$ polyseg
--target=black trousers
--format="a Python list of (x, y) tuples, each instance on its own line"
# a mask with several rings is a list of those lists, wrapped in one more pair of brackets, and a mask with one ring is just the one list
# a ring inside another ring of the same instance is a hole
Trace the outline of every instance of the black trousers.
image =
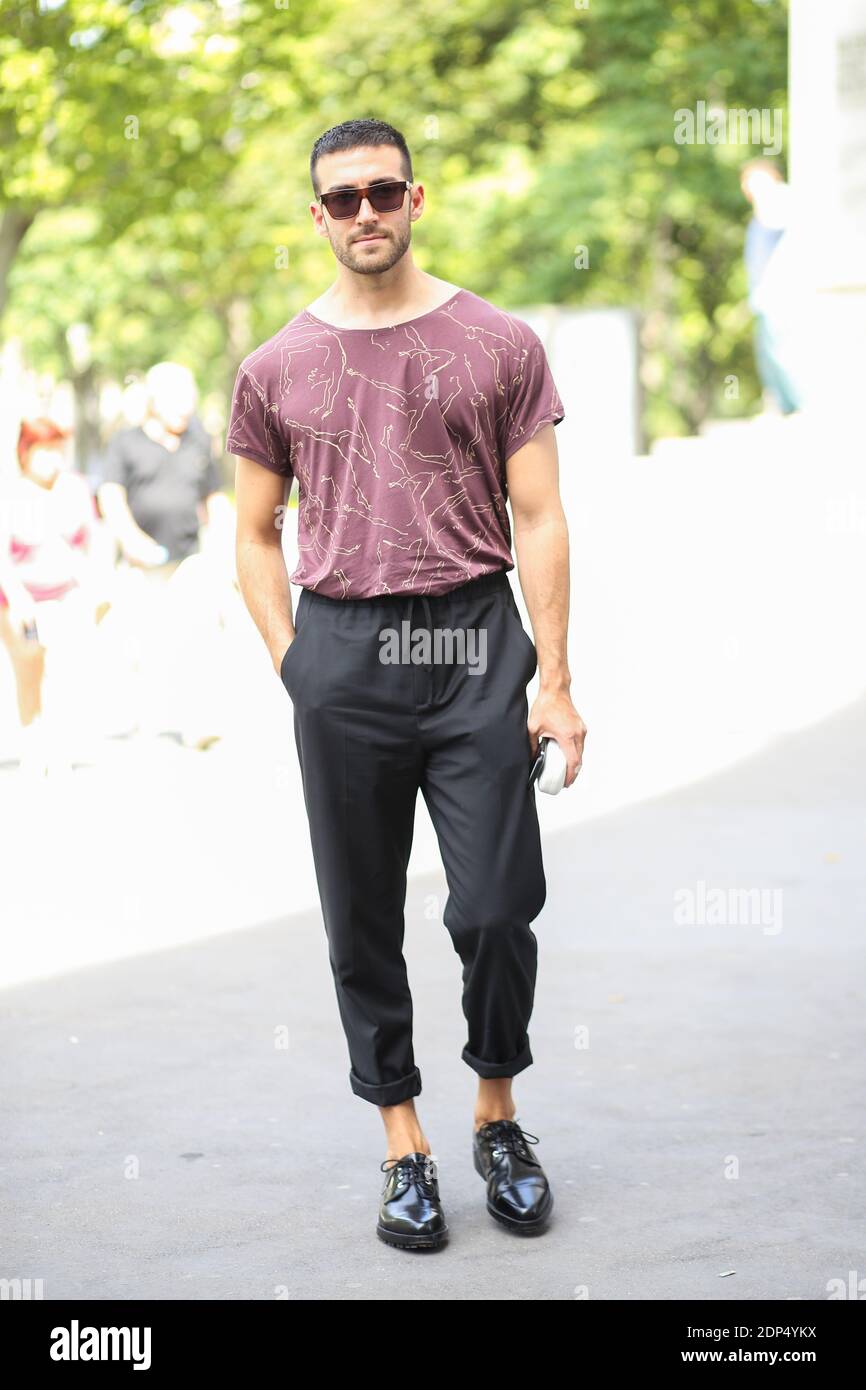
[(421, 1093), (421, 1076), (412, 1051), (412, 1002), (403, 952), (406, 877), (419, 787), (436, 832), (449, 887), (443, 920), (462, 962), (462, 1005), (469, 1033), (461, 1058), (483, 1078), (511, 1077), (532, 1064), (527, 1028), (533, 1007), (538, 945), (530, 924), (545, 904), (546, 888), (534, 789), (528, 786), (531, 756), (526, 686), (538, 666), (535, 646), (524, 628), (505, 571), (479, 577), (441, 596), (389, 595), (368, 599), (338, 600), (304, 589), (297, 605), (296, 636), (284, 656), (280, 675), (293, 703), (295, 732), (317, 880), (340, 1016), (348, 1045), (351, 1090), (376, 1105), (393, 1105)]

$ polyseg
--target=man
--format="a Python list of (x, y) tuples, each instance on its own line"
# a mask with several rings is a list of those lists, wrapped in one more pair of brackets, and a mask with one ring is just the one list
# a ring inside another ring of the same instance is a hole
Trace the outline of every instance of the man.
[[(425, 208), (403, 135), (382, 121), (360, 120), (339, 124), (318, 139), (311, 154), (312, 221), (339, 263), (331, 288), (243, 361), (237, 374), (226, 448), (236, 456), (237, 566), (241, 592), (289, 694), (330, 959), (350, 1058), (352, 1092), (380, 1107), (388, 1142), (377, 1234), (408, 1249), (435, 1246), (447, 1235), (430, 1148), (413, 1105), (422, 1083), (412, 1050), (412, 1004), (402, 951), (406, 878), (419, 787), (437, 832), (450, 891), (443, 918), (463, 965), (463, 1005), (469, 1037), (461, 1056), (479, 1077), (473, 1132), (474, 1165), (486, 1181), (490, 1215), (520, 1232), (541, 1230), (552, 1208), (550, 1185), (515, 1118), (510, 1078), (533, 1063), (527, 1033), (535, 986), (537, 943), (529, 924), (543, 908), (546, 890), (530, 765), (540, 731), (552, 734), (568, 755), (567, 786), (579, 771), (586, 729), (571, 700), (567, 660), (568, 536), (559, 494), (554, 425), (565, 415), (540, 340), (528, 325), (472, 293), (418, 270), (410, 253), (411, 228)], [(299, 479), (299, 564), (290, 579), (303, 588), (294, 625), (279, 526), (292, 477)], [(521, 579), (536, 642), (523, 629), (505, 571), (514, 568), (505, 498), (510, 493)], [(538, 667), (541, 687), (528, 721), (525, 687)]]
[(746, 231), (744, 254), (749, 291), (749, 304), (755, 316), (755, 357), (762, 384), (783, 415), (790, 415), (802, 407), (802, 391), (795, 368), (797, 335), (800, 318), (798, 310), (799, 269), (786, 253), (785, 233), (788, 222), (790, 190), (775, 165), (767, 159), (759, 158), (747, 162), (740, 171), (740, 183), (743, 194), (754, 210)]
[(145, 378), (147, 413), (141, 425), (118, 432), (109, 443), (97, 496), (102, 513), (128, 562), (148, 568), (164, 566), (171, 570), (199, 549), (199, 530), (203, 521), (223, 520), (231, 506), (221, 490), (219, 472), (209, 437), (195, 415), (197, 393), (194, 378), (186, 367), (165, 361), (151, 368)]

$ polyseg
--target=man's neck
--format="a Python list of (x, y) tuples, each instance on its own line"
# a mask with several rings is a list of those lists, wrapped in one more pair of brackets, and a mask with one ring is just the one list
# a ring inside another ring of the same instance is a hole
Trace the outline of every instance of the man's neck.
[(147, 416), (143, 422), (142, 427), (145, 433), (155, 442), (161, 445), (171, 452), (175, 452), (180, 444), (180, 436), (173, 433), (167, 429), (161, 420), (154, 416)]
[(412, 272), (396, 283), (386, 277), (359, 277), (349, 273), (347, 278), (338, 279), (322, 296), (308, 307), (310, 313), (339, 328), (372, 328), (383, 327), (420, 316), (446, 302), (459, 287), (412, 267)]

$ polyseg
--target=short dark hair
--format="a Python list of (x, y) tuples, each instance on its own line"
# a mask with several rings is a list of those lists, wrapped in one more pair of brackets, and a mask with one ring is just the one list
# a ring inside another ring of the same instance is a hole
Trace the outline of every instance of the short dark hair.
[(321, 156), (339, 151), (349, 150), (364, 146), (393, 145), (400, 151), (403, 175), (408, 180), (413, 181), (411, 156), (403, 134), (386, 122), (375, 119), (359, 119), (346, 121), (329, 129), (316, 140), (310, 156), (310, 175), (315, 196), (322, 192), (316, 176), (316, 165)]

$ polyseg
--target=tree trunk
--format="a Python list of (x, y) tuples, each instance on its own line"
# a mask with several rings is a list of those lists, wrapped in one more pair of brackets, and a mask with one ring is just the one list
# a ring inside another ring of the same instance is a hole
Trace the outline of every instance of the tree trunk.
[(252, 308), (248, 299), (241, 297), (233, 297), (223, 309), (221, 315), (225, 331), (227, 370), (223, 387), (230, 402), (238, 366), (242, 359), (251, 349), (251, 330)]
[(74, 389), (76, 422), (75, 433), (75, 455), (77, 468), (88, 478), (97, 473), (101, 456), (101, 426), (99, 410), (99, 395), (94, 367), (90, 365), (83, 371), (69, 373)]
[(18, 208), (6, 207), (0, 216), (0, 319), (1, 321), (8, 302), (8, 277), (16, 255), (26, 233), (36, 217), (36, 212), (26, 212)]

